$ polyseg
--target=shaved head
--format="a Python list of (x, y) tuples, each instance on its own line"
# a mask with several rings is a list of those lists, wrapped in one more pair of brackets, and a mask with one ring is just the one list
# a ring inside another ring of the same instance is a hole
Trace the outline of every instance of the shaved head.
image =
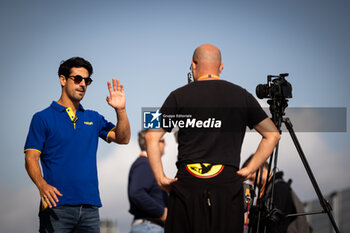
[(222, 67), (221, 58), (221, 53), (219, 49), (213, 45), (211, 44), (203, 44), (196, 48), (194, 52), (192, 60), (197, 71), (200, 75), (210, 74), (209, 73), (217, 75), (221, 72)]
[(213, 45), (209, 44), (204, 44), (198, 47), (197, 47), (193, 55), (193, 61), (197, 62), (199, 64), (214, 65), (219, 66), (221, 63), (221, 53), (219, 49)]

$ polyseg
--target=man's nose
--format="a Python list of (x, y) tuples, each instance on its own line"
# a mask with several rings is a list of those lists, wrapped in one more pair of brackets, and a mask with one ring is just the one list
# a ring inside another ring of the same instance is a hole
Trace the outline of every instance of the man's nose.
[(81, 86), (86, 87), (87, 86), (86, 83), (85, 79), (81, 79), (83, 80), (78, 84)]

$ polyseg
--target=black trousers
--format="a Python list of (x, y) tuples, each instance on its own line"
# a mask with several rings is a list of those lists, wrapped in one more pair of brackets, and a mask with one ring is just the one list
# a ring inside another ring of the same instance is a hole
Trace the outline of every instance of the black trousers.
[(237, 170), (232, 167), (226, 166), (219, 175), (211, 178), (198, 178), (190, 174), (183, 165), (179, 169), (177, 175), (178, 181), (173, 184), (169, 199), (168, 208), (168, 216), (165, 225), (165, 233), (243, 233), (244, 216), (243, 191), (242, 178), (236, 174)]

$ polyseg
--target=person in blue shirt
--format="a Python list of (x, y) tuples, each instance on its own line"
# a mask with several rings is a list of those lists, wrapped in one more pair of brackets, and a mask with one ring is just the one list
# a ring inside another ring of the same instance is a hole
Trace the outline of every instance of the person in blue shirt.
[[(141, 151), (139, 156), (132, 165), (129, 172), (128, 189), (128, 196), (130, 204), (130, 209), (129, 211), (134, 217), (130, 233), (136, 233), (140, 232), (145, 233), (160, 233), (164, 232), (163, 226), (167, 215), (167, 208), (168, 194), (159, 187), (156, 182), (149, 164), (146, 152), (146, 148), (145, 135), (148, 130), (141, 130), (138, 135), (138, 140)], [(158, 142), (159, 149), (162, 156), (164, 153), (165, 142), (164, 138), (160, 138)]]
[(62, 90), (59, 100), (54, 102), (47, 108), (33, 115), (25, 145), (25, 166), (28, 174), (39, 190), (41, 199), (41, 208), (39, 213), (40, 225), (40, 232), (78, 232), (91, 233), (99, 232), (99, 213), (98, 208), (102, 206), (99, 193), (97, 172), (96, 155), (99, 137), (108, 142), (114, 142), (120, 144), (128, 144), (130, 139), (130, 127), (125, 108), (125, 96), (123, 84), (113, 78), (112, 82), (107, 82), (109, 92), (106, 101), (116, 112), (117, 122), (116, 126), (95, 111), (84, 109), (80, 103), (92, 81), (91, 77), (93, 69), (90, 63), (81, 57), (73, 57), (61, 63), (58, 72), (59, 79)]

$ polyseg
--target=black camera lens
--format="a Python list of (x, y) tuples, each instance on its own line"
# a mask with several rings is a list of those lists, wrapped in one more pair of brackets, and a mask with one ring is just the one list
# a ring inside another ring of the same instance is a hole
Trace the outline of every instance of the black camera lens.
[(259, 84), (258, 86), (257, 84), (256, 90), (256, 94), (259, 99), (268, 98), (269, 96), (269, 88), (267, 84)]

